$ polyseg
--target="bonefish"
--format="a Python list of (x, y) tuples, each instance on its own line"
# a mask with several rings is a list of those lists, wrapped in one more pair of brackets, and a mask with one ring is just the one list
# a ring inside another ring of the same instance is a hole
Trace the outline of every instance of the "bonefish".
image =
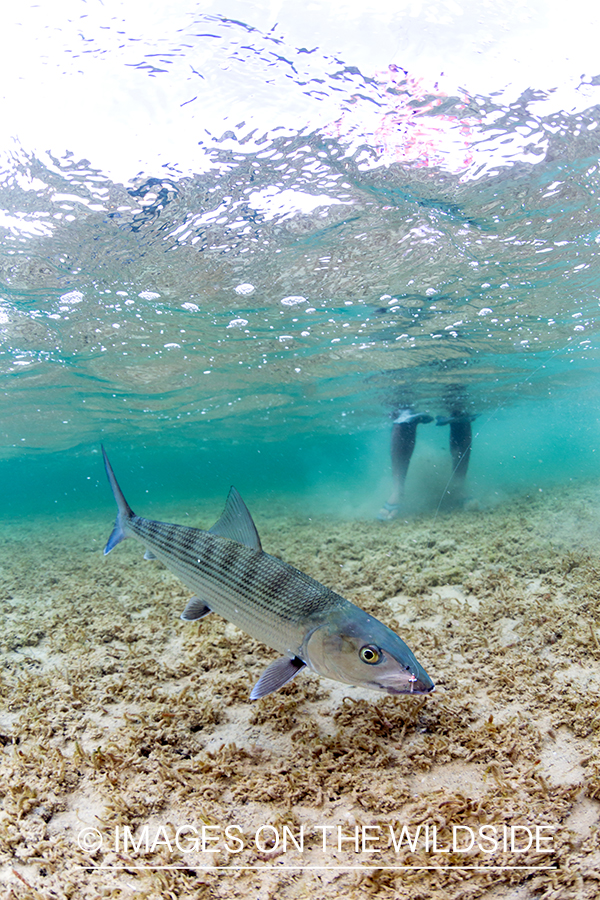
[(304, 667), (336, 681), (396, 694), (418, 694), (432, 692), (434, 684), (406, 644), (388, 627), (346, 599), (290, 565), (264, 552), (253, 520), (237, 490), (231, 487), (222, 516), (209, 531), (140, 518), (130, 508), (118, 484), (103, 446), (105, 468), (118, 508), (115, 525), (104, 550), (105, 555), (124, 539), (134, 536), (146, 547), (145, 558), (159, 558), (194, 594), (181, 615), (182, 620), (193, 621), (215, 612), (283, 655), (267, 667), (252, 690), (251, 699), (263, 697), (285, 685)]

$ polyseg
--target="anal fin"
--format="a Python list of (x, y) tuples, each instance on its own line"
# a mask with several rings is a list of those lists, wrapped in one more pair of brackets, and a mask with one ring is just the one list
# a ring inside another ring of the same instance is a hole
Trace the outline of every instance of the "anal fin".
[(306, 665), (302, 660), (297, 657), (291, 659), (287, 657), (283, 657), (276, 660), (267, 667), (252, 690), (250, 697), (251, 700), (259, 699), (277, 690), (293, 679), (297, 673), (301, 669)]
[(186, 606), (180, 617), (183, 621), (194, 621), (202, 618), (211, 612), (211, 608), (197, 596), (192, 596)]

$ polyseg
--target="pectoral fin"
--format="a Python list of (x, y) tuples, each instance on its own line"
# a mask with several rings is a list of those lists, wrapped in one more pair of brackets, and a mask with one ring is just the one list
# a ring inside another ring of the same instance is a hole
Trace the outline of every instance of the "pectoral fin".
[(294, 678), (298, 671), (306, 665), (302, 660), (297, 657), (291, 659), (287, 657), (283, 657), (272, 662), (265, 670), (252, 690), (250, 697), (251, 700), (259, 699), (277, 690)]
[(190, 597), (190, 599), (180, 617), (183, 621), (194, 621), (200, 619), (209, 614), (211, 610), (209, 606), (197, 596)]
[(156, 559), (156, 557), (152, 551), (148, 548), (147, 548), (144, 554), (144, 560), (152, 560)]

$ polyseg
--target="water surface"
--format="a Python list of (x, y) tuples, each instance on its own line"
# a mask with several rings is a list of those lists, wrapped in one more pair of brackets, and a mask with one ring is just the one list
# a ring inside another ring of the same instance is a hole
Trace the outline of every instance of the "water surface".
[[(11, 23), (16, 48), (26, 34), (25, 57), (14, 62), (0, 177), (0, 320), (3, 399), (0, 447), (9, 509), (47, 510), (68, 500), (98, 505), (98, 445), (102, 439), (150, 492), (223, 494), (233, 480), (246, 492), (328, 497), (330, 510), (371, 515), (385, 486), (390, 412), (404, 402), (438, 416), (457, 404), (478, 415), (471, 476), (482, 497), (596, 474), (599, 271), (598, 81), (595, 70), (582, 75), (586, 45), (576, 68), (566, 38), (553, 70), (538, 51), (536, 69), (515, 54), (499, 75), (504, 54), (531, 33), (518, 15), (504, 31), (491, 12), (488, 65), (473, 66), (485, 38), (473, 10), (442, 25), (392, 12), (377, 64), (372, 35), (361, 44), (362, 12), (349, 15), (338, 33), (331, 8), (322, 4), (309, 45), (304, 19), (291, 15), (266, 29), (269, 12), (257, 6), (252, 22), (220, 10), (178, 7), (164, 15), (150, 5), (145, 21), (129, 10), (70, 5), (63, 23), (50, 25), (32, 7)], [(422, 427), (413, 474), (447, 465), (447, 432)], [(444, 32), (448, 71), (433, 65), (429, 48)], [(540, 35), (552, 43), (558, 34), (551, 10), (539, 21)]]

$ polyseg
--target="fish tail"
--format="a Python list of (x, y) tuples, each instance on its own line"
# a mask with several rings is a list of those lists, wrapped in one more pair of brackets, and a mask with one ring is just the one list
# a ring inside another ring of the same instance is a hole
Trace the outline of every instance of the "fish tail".
[(135, 515), (126, 500), (119, 486), (103, 446), (101, 446), (107, 476), (113, 492), (114, 497), (118, 507), (118, 513), (113, 530), (104, 549), (104, 555), (108, 554), (117, 544), (128, 537), (126, 530), (126, 524)]

